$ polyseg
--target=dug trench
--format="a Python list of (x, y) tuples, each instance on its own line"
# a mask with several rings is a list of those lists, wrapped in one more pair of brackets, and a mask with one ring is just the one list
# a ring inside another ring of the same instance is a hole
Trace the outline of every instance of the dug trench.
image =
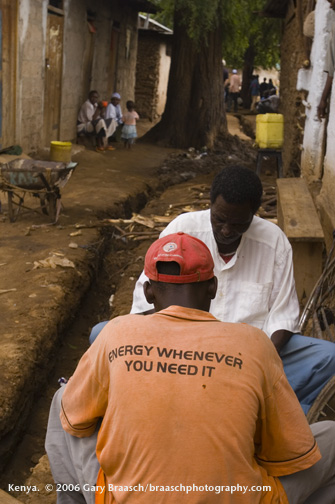
[[(33, 400), (34, 407), (29, 419), (23, 418), (24, 431), (18, 427), (11, 432), (13, 436), (17, 435), (16, 443), (11, 439), (9, 451), (12, 455), (7, 462), (1, 477), (1, 488), (24, 503), (42, 502), (51, 504), (56, 502), (56, 493), (45, 491), (45, 485), (52, 483), (52, 479), (45, 454), (44, 443), (49, 408), (53, 394), (58, 387), (58, 378), (71, 376), (81, 356), (88, 346), (88, 335), (92, 326), (102, 320), (128, 313), (130, 309), (135, 282), (143, 267), (143, 259), (148, 246), (158, 235), (172, 217), (184, 211), (207, 208), (209, 204), (209, 187), (214, 176), (225, 164), (236, 162), (255, 168), (255, 151), (251, 149), (250, 145), (235, 138), (215, 152), (203, 156), (195, 152), (181, 154), (172, 158), (159, 169), (158, 178), (160, 182), (143, 194), (124, 202), (107, 219), (105, 214), (97, 225), (99, 232), (98, 238), (90, 243), (84, 281), (80, 282), (80, 292), (76, 292), (79, 286), (73, 285), (74, 295), (67, 295), (67, 313), (72, 315), (65, 317), (63, 313), (50, 314), (63, 320), (59, 325), (58, 336), (50, 335), (50, 342), (41, 349), (43, 365), (37, 365), (34, 370), (38, 387), (38, 391)], [(29, 493), (12, 490), (23, 485), (36, 485), (39, 491)], [(82, 296), (81, 306), (77, 310), (74, 297)], [(132, 217), (132, 213), (141, 211), (141, 217)], [(266, 182), (270, 187), (274, 187), (271, 177)], [(26, 392), (27, 407), (32, 399)]]

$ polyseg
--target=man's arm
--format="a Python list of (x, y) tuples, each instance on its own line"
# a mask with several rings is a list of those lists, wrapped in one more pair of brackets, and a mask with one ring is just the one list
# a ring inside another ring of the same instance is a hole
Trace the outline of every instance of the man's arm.
[[(77, 437), (88, 437), (94, 433), (98, 420), (104, 416), (107, 407), (108, 397), (108, 393), (109, 373), (106, 367), (106, 356), (104, 346), (104, 339), (99, 337), (97, 341), (91, 346), (82, 357), (73, 375), (67, 384), (62, 398), (60, 418), (63, 429), (70, 434)], [(107, 330), (104, 328), (101, 333)]]
[(328, 100), (332, 87), (333, 77), (331, 77), (328, 73), (326, 82), (323, 91), (319, 104), (317, 108), (317, 116), (320, 121), (321, 121), (321, 119), (325, 117), (326, 113), (326, 109)]
[(266, 471), (269, 475), (278, 477), (294, 473), (309, 468), (322, 458), (303, 411), (294, 392), (288, 382), (284, 372), (278, 377), (279, 366), (278, 357), (269, 352), (267, 357), (263, 355), (265, 383), (265, 397), (260, 407), (260, 420), (255, 433), (256, 448), (255, 452), (257, 461)]
[(292, 332), (285, 330), (276, 330), (271, 336), (271, 340), (273, 343), (279, 355), (281, 348), (290, 340), (290, 339), (293, 334)]
[(274, 267), (272, 291), (269, 306), (269, 312), (264, 325), (263, 329), (271, 339), (277, 350), (279, 352), (283, 346), (287, 343), (292, 335), (298, 331), (299, 313), (299, 304), (295, 286), (292, 255), (292, 249), (283, 232), (276, 251), (277, 258)]
[(103, 108), (100, 103), (98, 103), (92, 118), (92, 120), (95, 120), (101, 115)]

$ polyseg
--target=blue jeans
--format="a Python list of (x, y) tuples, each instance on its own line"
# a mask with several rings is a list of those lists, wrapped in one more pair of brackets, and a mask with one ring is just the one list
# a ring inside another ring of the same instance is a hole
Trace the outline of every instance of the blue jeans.
[(294, 334), (280, 352), (286, 375), (291, 386), (296, 394), (305, 413), (307, 413), (319, 393), (326, 384), (335, 373), (335, 344), (331, 342), (300, 335), (302, 334)]
[(109, 321), (104, 321), (95, 325), (92, 329), (89, 337), (89, 341), (90, 345), (94, 342), (98, 335), (104, 327)]

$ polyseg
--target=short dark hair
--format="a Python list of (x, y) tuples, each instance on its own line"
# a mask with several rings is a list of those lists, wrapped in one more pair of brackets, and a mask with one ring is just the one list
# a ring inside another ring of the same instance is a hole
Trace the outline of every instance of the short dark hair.
[(263, 190), (262, 184), (257, 174), (248, 168), (238, 165), (231, 165), (224, 168), (214, 179), (211, 187), (210, 196), (211, 203), (213, 204), (219, 195), (229, 204), (242, 204), (246, 202), (250, 202), (251, 208), (253, 213), (256, 213), (261, 204), (261, 201)]
[(126, 107), (129, 111), (130, 108), (134, 109), (135, 107), (135, 103), (132, 101), (130, 100), (126, 102)]
[[(156, 266), (158, 273), (166, 275), (180, 275), (180, 267), (178, 263), (173, 261), (169, 262), (157, 261)], [(155, 285), (161, 292), (165, 292), (166, 288), (180, 289), (180, 285), (181, 286), (185, 284), (172, 284), (167, 282), (155, 281), (150, 279), (150, 283)]]
[(94, 90), (92, 90), (90, 91), (88, 96), (89, 96), (90, 99), (92, 95), (95, 94), (99, 94), (98, 91)]

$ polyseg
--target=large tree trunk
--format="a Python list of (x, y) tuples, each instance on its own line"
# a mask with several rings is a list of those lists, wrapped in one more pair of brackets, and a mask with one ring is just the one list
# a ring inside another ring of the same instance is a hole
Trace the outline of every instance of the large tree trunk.
[(254, 63), (255, 53), (253, 43), (254, 42), (250, 41), (249, 46), (246, 50), (244, 56), (244, 62), (242, 80), (242, 84), (241, 95), (243, 102), (244, 108), (250, 108), (251, 102), (250, 86), (252, 78), (254, 67)]
[(180, 148), (186, 148), (190, 147), (201, 148), (205, 146), (212, 148), (216, 138), (219, 133), (227, 134), (227, 129), (224, 102), (222, 55), (222, 32), (220, 27), (207, 35), (207, 43), (198, 44), (188, 37), (185, 25), (181, 24), (181, 19), (185, 19), (186, 13), (175, 10), (175, 15), (172, 54), (166, 105), (161, 121), (145, 135), (145, 139)]

